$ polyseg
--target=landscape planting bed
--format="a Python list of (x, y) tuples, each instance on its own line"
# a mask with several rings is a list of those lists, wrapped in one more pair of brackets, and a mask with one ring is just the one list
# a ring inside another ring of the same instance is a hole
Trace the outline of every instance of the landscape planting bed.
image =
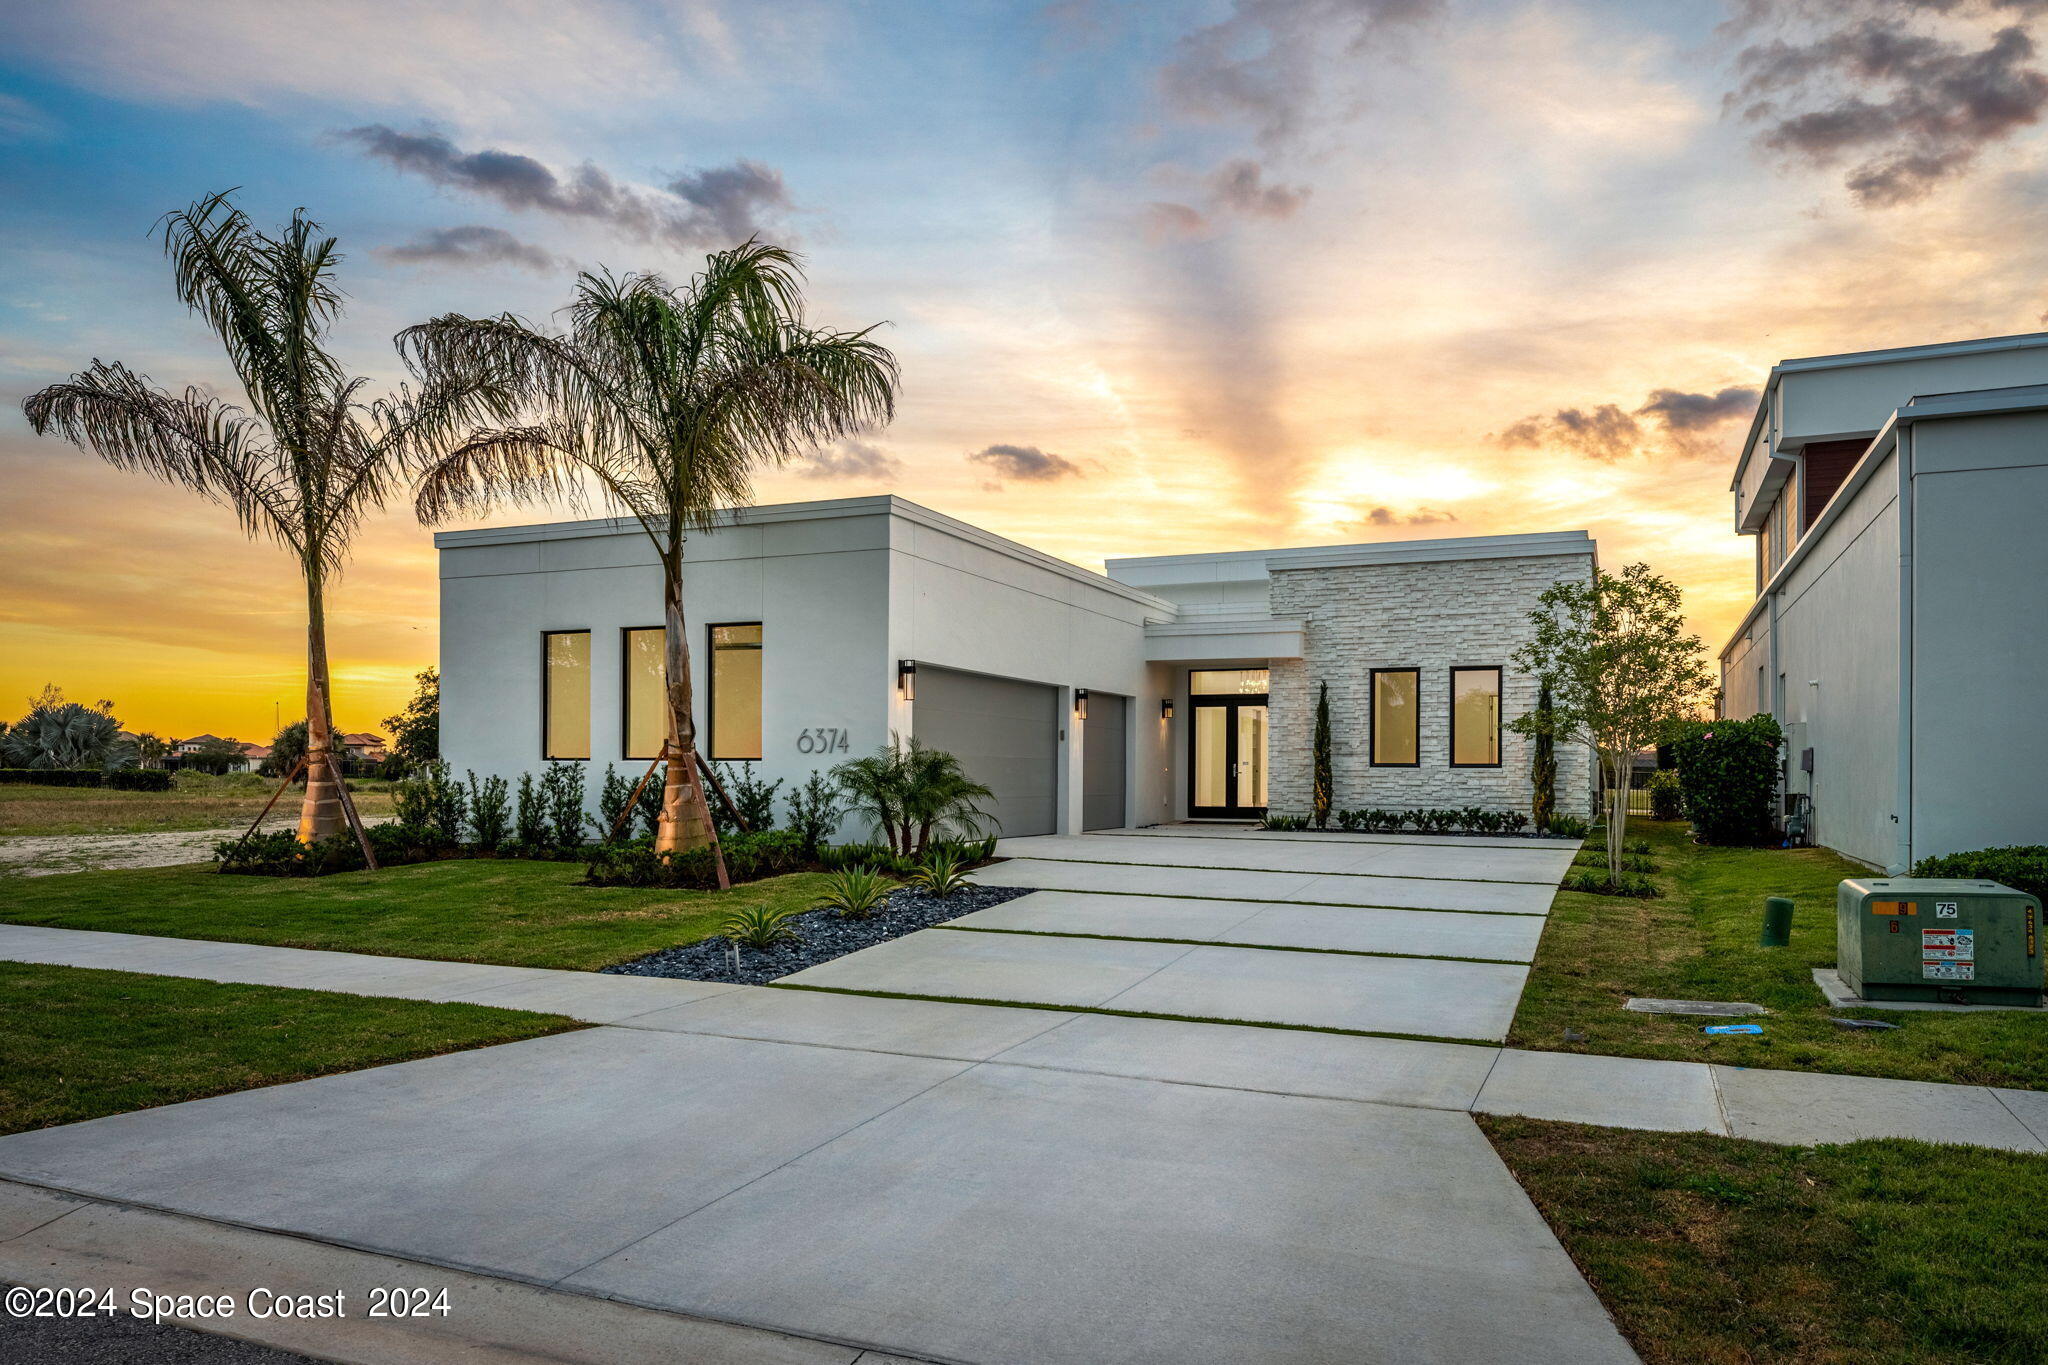
[(798, 935), (798, 940), (767, 949), (739, 948), (735, 972), (733, 947), (726, 939), (715, 937), (601, 968), (607, 973), (759, 985), (890, 940), (1029, 894), (1030, 888), (994, 887), (976, 884), (940, 898), (905, 887), (891, 893), (884, 905), (865, 919), (850, 919), (823, 908), (794, 915), (788, 922)]

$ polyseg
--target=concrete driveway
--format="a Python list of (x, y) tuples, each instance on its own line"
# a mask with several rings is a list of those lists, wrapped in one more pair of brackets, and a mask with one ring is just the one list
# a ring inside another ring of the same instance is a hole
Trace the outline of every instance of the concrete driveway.
[[(1636, 1358), (1466, 1111), (1498, 1063), (1492, 1048), (935, 1001), (731, 987), (587, 1030), (0, 1138), (0, 1178), (926, 1361), (1083, 1365), (1289, 1362), (1606, 1365)], [(951, 930), (898, 939), (940, 943), (938, 987), (1038, 981), (1044, 995), (1147, 1012), (1335, 1019), (1380, 1031), (1495, 1037), (1518, 990), (1526, 941), (1470, 938), (1517, 960), (1480, 962), (1077, 935)], [(1205, 922), (1176, 878), (1205, 870), (1162, 865), (1164, 903), (1117, 906), (1192, 931), (1272, 935), (1353, 933), (1327, 918), (1289, 930), (1286, 915), (1320, 908), (1262, 896)], [(1416, 915), (1416, 934), (1478, 933), (1529, 913), (1339, 909), (1338, 915)], [(1313, 881), (1350, 875), (1311, 855), (1284, 871), (1228, 870)], [(868, 978), (931, 987), (877, 949), (866, 952)], [(1089, 903), (1044, 893), (1047, 916), (1085, 914)], [(1361, 919), (1358, 942), (1389, 932), (1383, 919)], [(1180, 835), (1134, 838), (1166, 853)]]
[(1547, 841), (1269, 832), (1229, 827), (1172, 827), (1004, 840), (998, 850), (1010, 859), (979, 874), (989, 884), (1042, 888), (1014, 901), (794, 974), (793, 985), (1044, 1005), (1462, 1040), (1499, 1041), (1506, 1037), (1554, 892), (1578, 845)]

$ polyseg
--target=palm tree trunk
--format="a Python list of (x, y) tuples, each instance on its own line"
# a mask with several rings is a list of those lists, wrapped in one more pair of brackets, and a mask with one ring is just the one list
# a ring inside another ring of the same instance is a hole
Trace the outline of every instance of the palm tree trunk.
[(664, 855), (710, 846), (714, 853), (721, 888), (729, 883), (698, 771), (690, 665), (683, 602), (680, 537), (672, 538), (664, 559), (664, 664), (668, 710), (669, 756), (654, 849)]
[(340, 774), (335, 758), (325, 633), (323, 576), (317, 568), (307, 573), (308, 611), (308, 656), (306, 782), (297, 836), (299, 843), (311, 845), (340, 832), (343, 819), (339, 788)]

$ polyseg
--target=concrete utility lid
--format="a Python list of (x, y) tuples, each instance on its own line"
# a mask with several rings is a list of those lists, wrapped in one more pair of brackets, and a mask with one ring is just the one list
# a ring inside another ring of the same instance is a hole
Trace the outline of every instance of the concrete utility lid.
[(1768, 1010), (1754, 1003), (1675, 1000), (1647, 998), (1630, 998), (1623, 1007), (1629, 1011), (1657, 1014), (1690, 1015), (1729, 1017), (1766, 1014)]

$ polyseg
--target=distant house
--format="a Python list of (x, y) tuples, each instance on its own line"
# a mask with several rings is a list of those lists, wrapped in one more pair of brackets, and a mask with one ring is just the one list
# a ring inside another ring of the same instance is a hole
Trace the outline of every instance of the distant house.
[(387, 741), (379, 735), (364, 732), (345, 734), (340, 739), (348, 758), (365, 763), (382, 763), (388, 755)]
[(206, 732), (192, 737), (173, 741), (170, 751), (181, 758), (199, 752), (201, 748), (207, 745), (221, 742), (221, 738)]
[(254, 770), (270, 759), (273, 751), (270, 746), (246, 743), (241, 747), (246, 762), (244, 770)]
[[(249, 751), (259, 747), (243, 743), (231, 737), (222, 738), (207, 732), (187, 738), (171, 741), (169, 745), (169, 756), (181, 767), (207, 746), (225, 744), (238, 747), (242, 752), (241, 756), (228, 762), (226, 772), (249, 772), (262, 758), (249, 759)], [(262, 755), (267, 756), (268, 750), (264, 749)]]

